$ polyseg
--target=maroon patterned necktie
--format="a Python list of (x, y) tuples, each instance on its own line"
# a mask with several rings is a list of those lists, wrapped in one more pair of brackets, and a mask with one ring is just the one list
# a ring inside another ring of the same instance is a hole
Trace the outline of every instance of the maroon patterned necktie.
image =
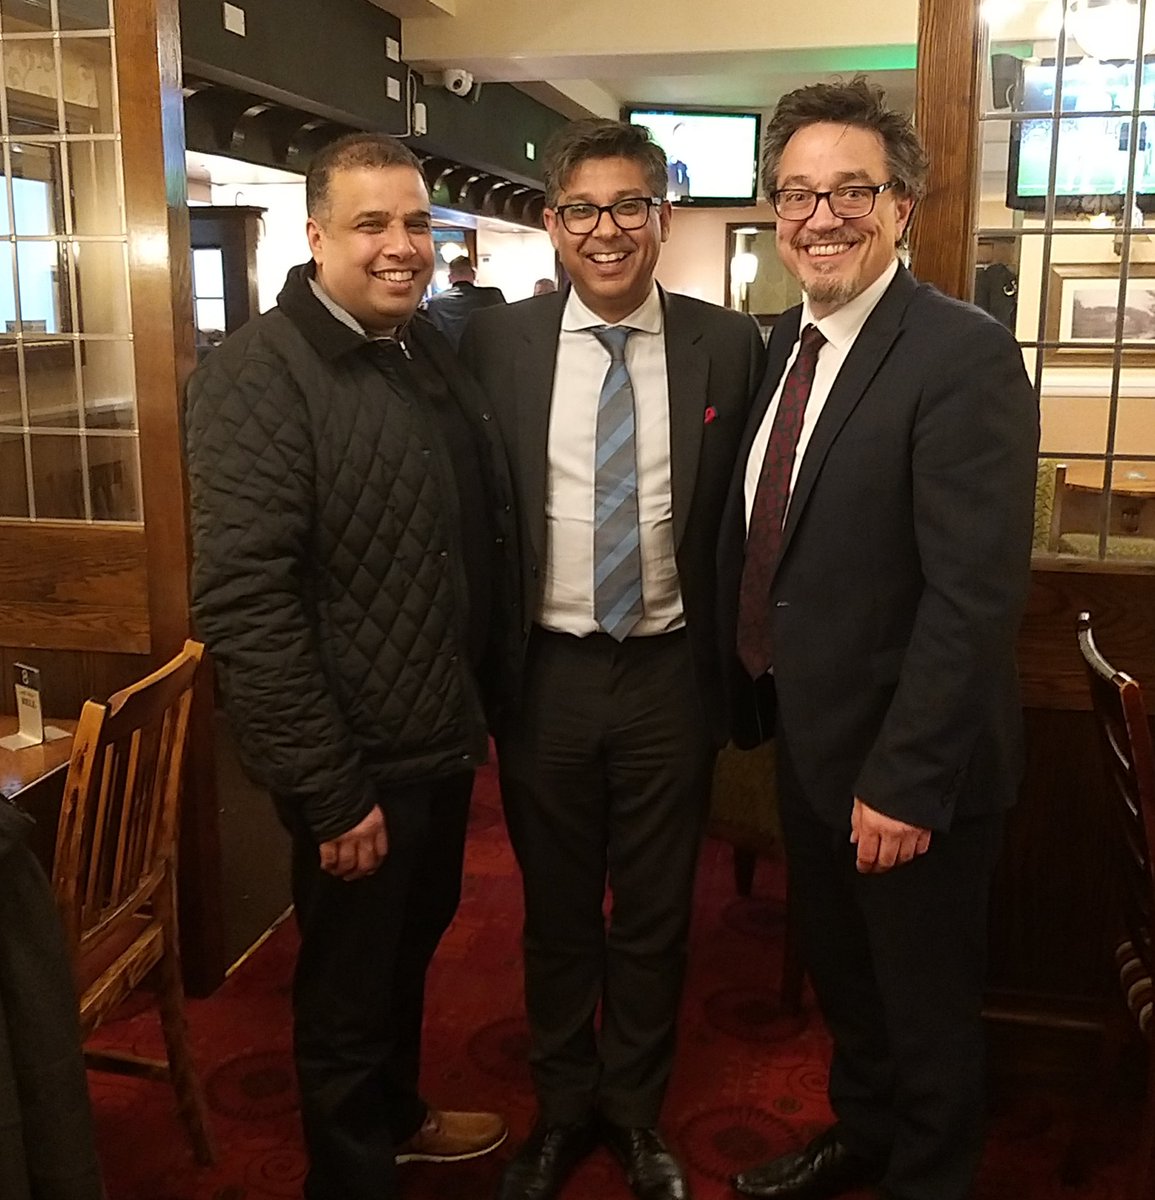
[(805, 410), (812, 387), (819, 350), (827, 340), (815, 325), (808, 324), (801, 334), (801, 347), (786, 377), (771, 430), (751, 512), (740, 589), (737, 643), (739, 659), (752, 678), (759, 678), (769, 670), (773, 662), (772, 651), (770, 594), (777, 563), (797, 448)]

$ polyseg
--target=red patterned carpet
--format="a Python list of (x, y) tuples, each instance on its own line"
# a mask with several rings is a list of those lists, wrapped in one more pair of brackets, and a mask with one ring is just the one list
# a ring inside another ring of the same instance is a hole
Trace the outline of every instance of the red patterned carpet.
[[(703, 850), (677, 1068), (666, 1105), (665, 1128), (691, 1169), (697, 1200), (733, 1198), (726, 1181), (735, 1170), (800, 1145), (830, 1119), (824, 1100), (827, 1037), (811, 1004), (800, 1019), (785, 1018), (774, 1008), (782, 929), (781, 879), (771, 865), (760, 866), (753, 900), (735, 899), (728, 847), (710, 841)], [(220, 1153), (216, 1167), (196, 1168), (177, 1120), (171, 1092), (162, 1085), (95, 1074), (89, 1075), (110, 1200), (276, 1200), (299, 1197), (304, 1165), (297, 1124), (290, 1052), (288, 984), (294, 947), (292, 923), (287, 923), (208, 1000), (189, 1002), (189, 1016)], [(512, 1140), (493, 1156), (468, 1165), (403, 1167), (405, 1200), (489, 1200), (502, 1165), (532, 1122), (533, 1104), (526, 1062), (527, 1037), (522, 1012), (519, 940), (521, 905), (519, 882), (505, 836), (494, 775), (482, 774), (475, 797), (462, 908), (439, 953), (430, 981), (424, 1061), (426, 1094), (436, 1104), (497, 1109), (508, 1116)], [(1121, 1196), (1125, 1165), (1111, 1148), (1125, 1142), (1130, 1122), (1117, 1111), (1105, 1115), (1087, 1184), (1077, 1190), (1061, 1188), (1055, 1171), (1068, 1135), (1069, 1097), (1061, 1092), (1023, 1095), (1020, 1089), (996, 1100), (978, 1200), (1104, 1200)], [(566, 1200), (629, 1200), (620, 1171), (603, 1150), (586, 1162), (564, 1193)], [(160, 1054), (159, 1030), (153, 1013), (133, 1006), (101, 1032), (101, 1041), (147, 1054)]]

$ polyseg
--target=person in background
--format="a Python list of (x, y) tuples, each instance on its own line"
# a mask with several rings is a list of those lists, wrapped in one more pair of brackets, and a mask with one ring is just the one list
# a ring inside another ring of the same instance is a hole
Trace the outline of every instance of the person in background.
[[(750, 317), (660, 289), (653, 277), (670, 225), (665, 156), (642, 127), (594, 118), (563, 127), (547, 147), (545, 223), (573, 288), (473, 314), (462, 343), (462, 361), (483, 384), (512, 463), (522, 551), (522, 613), (508, 613), (520, 654), (514, 677), (515, 706), (496, 732), (506, 822), (524, 881), (526, 994), (539, 1121), (502, 1176), (500, 1200), (549, 1200), (600, 1137), (623, 1164), (634, 1193), (643, 1200), (682, 1200), (690, 1194), (684, 1173), (656, 1128), (673, 1057), (695, 868), (723, 721), (714, 609), (716, 535), (740, 433), (762, 365), (763, 345)], [(602, 914), (608, 882), (614, 900), (608, 926)]]
[(428, 318), (445, 336), (454, 348), (458, 347), (468, 316), (477, 309), (506, 303), (502, 290), (495, 287), (480, 287), (475, 284), (476, 273), (468, 257), (463, 255), (453, 260), (449, 267), (450, 287), (426, 301), (424, 310)]
[(686, 153), (686, 126), (684, 122), (678, 122), (672, 127), (669, 139), (670, 151), (667, 168), (667, 196), (672, 201), (684, 199), (690, 195), (691, 187), (689, 169), (682, 156)]
[(535, 281), (532, 294), (534, 297), (550, 294), (557, 291), (557, 283), (551, 278), (544, 277)]
[(507, 502), (501, 450), (480, 414), (484, 402), (440, 335), (414, 313), (434, 270), (430, 201), (418, 161), (408, 148), (386, 136), (354, 133), (315, 155), (306, 178), (310, 263), (291, 270), (275, 307), (230, 337), (193, 375), (188, 388), (187, 436), (194, 556), (192, 582), (195, 623), (214, 656), (226, 705), (249, 771), (271, 792), (292, 839), (292, 889), (301, 940), (293, 987), (294, 1047), (309, 1168), (303, 1191), (307, 1200), (385, 1200), (398, 1196), (394, 1165), (411, 1161), (450, 1162), (489, 1153), (505, 1138), (505, 1124), (496, 1114), (442, 1111), (417, 1092), (425, 970), (458, 905), (466, 824), (474, 768), (488, 753), (481, 666), (501, 587), (498, 549)]
[(834, 1046), (828, 1086), (836, 1123), (799, 1150), (743, 1172), (733, 1182), (743, 1196), (813, 1200), (876, 1185), (888, 1200), (961, 1200), (970, 1195), (981, 1148), (984, 1113), (982, 1000), (988, 896), (1007, 807), (1013, 803), (1021, 764), (1021, 714), (1015, 663), (1016, 635), (1028, 588), (1039, 413), (1018, 345), (1007, 329), (987, 315), (915, 281), (896, 256), (927, 175), (926, 158), (908, 118), (886, 107), (882, 93), (860, 78), (848, 84), (808, 86), (781, 98), (766, 134), (762, 182), (776, 209), (778, 254), (802, 286), (804, 301), (775, 322), (764, 381), (747, 429), (720, 539), (721, 602), (745, 741), (774, 732), (792, 911), (800, 916), (805, 958)]

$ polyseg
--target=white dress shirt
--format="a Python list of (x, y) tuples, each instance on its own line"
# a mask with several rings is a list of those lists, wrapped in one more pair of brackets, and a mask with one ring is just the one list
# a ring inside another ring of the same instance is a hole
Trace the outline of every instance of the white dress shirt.
[(855, 298), (822, 319), (815, 319), (811, 313), (808, 300), (804, 295), (798, 338), (789, 357), (776, 390), (752, 444), (746, 467), (744, 484), (747, 530), (770, 436), (785, 380), (799, 352), (802, 332), (808, 324), (814, 324), (827, 340), (819, 351), (813, 383), (805, 410), (790, 482), (790, 490), (792, 494), (806, 449), (833, 385), (863, 326), (896, 274), (899, 265), (897, 257), (880, 277)]
[[(546, 484), (546, 554), (543, 593), (537, 623), (550, 630), (584, 636), (599, 630), (594, 614), (594, 490), (597, 408), (611, 356), (590, 330), (606, 324), (571, 290), (564, 310), (557, 355), (548, 438), (548, 468)], [(683, 604), (674, 555), (670, 454), (669, 398), (661, 300), (656, 284), (643, 304), (617, 324), (635, 329), (626, 343), (626, 362), (634, 392), (640, 540), (644, 613), (629, 636), (665, 633), (684, 625)]]

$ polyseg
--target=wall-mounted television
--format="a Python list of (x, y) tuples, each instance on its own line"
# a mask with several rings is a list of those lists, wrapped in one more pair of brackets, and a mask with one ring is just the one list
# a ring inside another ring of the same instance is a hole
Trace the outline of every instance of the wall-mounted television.
[(625, 110), (624, 120), (649, 128), (653, 138), (665, 151), (668, 162), (668, 197), (673, 204), (689, 206), (746, 206), (756, 203), (761, 118), (759, 113), (689, 110), (677, 108), (632, 107)]
[[(1143, 212), (1155, 212), (1155, 87), (1155, 61), (1143, 62), (1139, 108), (1149, 110), (1135, 121), (1132, 116), (1135, 78), (1135, 62), (1108, 62), (1085, 58), (1064, 63), (1055, 182), (1056, 212), (1062, 215), (1119, 211), (1125, 196), (1132, 139), (1136, 149), (1135, 200)], [(1008, 164), (1007, 205), (1012, 209), (1041, 213), (1045, 209), (1052, 151), (1052, 121), (1046, 117), (1012, 122)], [(1019, 112), (1047, 112), (1053, 109), (1057, 73), (1054, 59), (1035, 64), (1023, 63), (1013, 107)]]

